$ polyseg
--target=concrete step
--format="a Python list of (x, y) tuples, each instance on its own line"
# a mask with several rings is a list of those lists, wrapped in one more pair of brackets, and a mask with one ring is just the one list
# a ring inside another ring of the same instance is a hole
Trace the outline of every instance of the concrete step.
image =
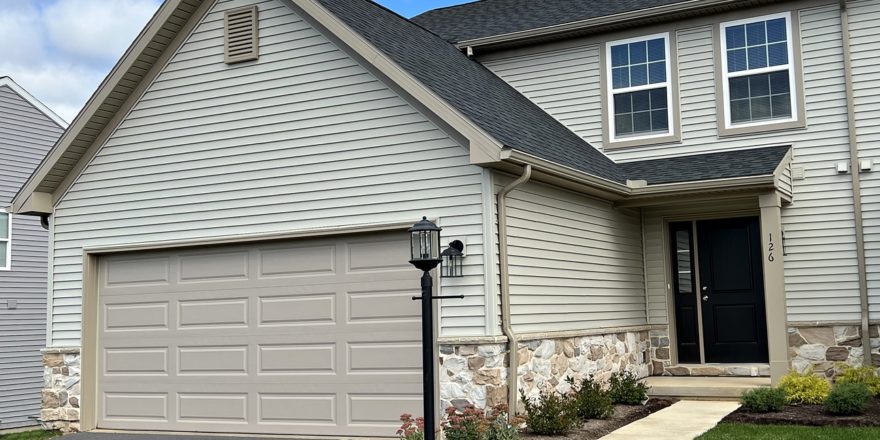
[(744, 391), (760, 387), (770, 387), (770, 377), (687, 377), (651, 376), (644, 380), (650, 386), (649, 395), (653, 397), (669, 397), (693, 399), (730, 400), (738, 400)]

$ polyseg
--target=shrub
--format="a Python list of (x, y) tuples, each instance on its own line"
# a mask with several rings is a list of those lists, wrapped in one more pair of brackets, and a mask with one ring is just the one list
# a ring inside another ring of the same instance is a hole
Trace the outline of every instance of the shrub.
[(872, 395), (880, 397), (880, 376), (874, 368), (869, 366), (853, 367), (845, 364), (841, 373), (836, 376), (835, 382), (838, 384), (864, 384), (868, 388)]
[(445, 438), (449, 440), (514, 440), (518, 438), (518, 429), (507, 421), (508, 411), (506, 405), (499, 405), (485, 411), (469, 404), (461, 412), (452, 407), (446, 408), (446, 419), (442, 422)]
[(649, 386), (642, 382), (632, 373), (628, 371), (621, 371), (611, 376), (610, 383), (610, 395), (614, 403), (628, 405), (640, 405), (648, 400), (648, 394)]
[(412, 414), (405, 413), (400, 416), (400, 421), (403, 423), (397, 431), (398, 438), (402, 440), (424, 440), (424, 417), (413, 418)]
[(783, 377), (779, 386), (785, 393), (787, 403), (794, 405), (807, 404), (820, 404), (824, 402), (830, 391), (830, 385), (826, 379), (816, 376), (810, 370), (802, 374), (792, 371)]
[(584, 420), (591, 419), (604, 419), (610, 417), (614, 411), (614, 405), (609, 392), (604, 390), (601, 385), (590, 376), (583, 379), (580, 384), (576, 384), (573, 378), (567, 378), (568, 382), (572, 385), (573, 392), (572, 397), (575, 403), (577, 413), (580, 418)]
[(529, 430), (533, 433), (541, 435), (563, 435), (580, 426), (580, 420), (577, 414), (577, 410), (574, 400), (569, 396), (550, 391), (541, 391), (536, 402), (529, 399), (521, 389), (521, 397), (524, 403), (525, 415), (525, 421)]
[(759, 388), (746, 391), (742, 394), (742, 406), (747, 412), (759, 413), (778, 412), (784, 407), (786, 399), (785, 392), (779, 388)]
[(825, 402), (825, 409), (828, 413), (836, 415), (855, 415), (862, 414), (870, 401), (872, 397), (870, 391), (866, 385), (861, 383), (846, 383), (836, 385), (829, 394)]

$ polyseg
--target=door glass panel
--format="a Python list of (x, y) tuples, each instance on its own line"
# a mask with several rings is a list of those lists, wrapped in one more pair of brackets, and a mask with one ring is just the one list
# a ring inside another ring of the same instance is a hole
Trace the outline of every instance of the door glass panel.
[(691, 251), (690, 235), (687, 230), (680, 230), (675, 232), (676, 243), (677, 271), (677, 276), (679, 291), (680, 294), (688, 294), (693, 293), (693, 277)]

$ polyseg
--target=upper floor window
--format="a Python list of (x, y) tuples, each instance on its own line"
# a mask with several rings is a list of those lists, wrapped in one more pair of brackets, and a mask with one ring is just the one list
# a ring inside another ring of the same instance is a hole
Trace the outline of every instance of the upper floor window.
[(797, 97), (795, 90), (795, 76), (791, 14), (783, 13), (721, 24), (722, 82), (724, 97), (725, 128), (756, 126), (797, 120)]
[(11, 233), (12, 221), (11, 214), (0, 208), (0, 270), (9, 270), (11, 267)]
[(672, 93), (670, 85), (669, 34), (660, 34), (649, 36), (606, 43), (606, 67), (608, 82), (608, 116), (610, 136), (609, 142), (667, 136), (672, 134)]

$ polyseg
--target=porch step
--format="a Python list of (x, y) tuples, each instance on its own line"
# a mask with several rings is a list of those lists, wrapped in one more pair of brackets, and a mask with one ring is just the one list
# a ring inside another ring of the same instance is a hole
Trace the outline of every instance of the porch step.
[(769, 387), (771, 383), (769, 377), (686, 377), (650, 376), (644, 380), (650, 386), (649, 395), (653, 397), (669, 397), (695, 399), (711, 399), (738, 400), (744, 391), (761, 387)]

